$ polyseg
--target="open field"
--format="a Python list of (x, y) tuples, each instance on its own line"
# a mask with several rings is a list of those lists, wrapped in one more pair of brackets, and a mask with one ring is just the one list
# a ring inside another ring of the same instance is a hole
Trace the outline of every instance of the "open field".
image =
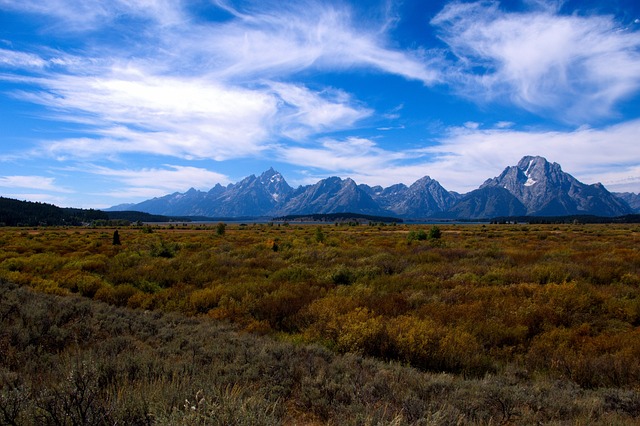
[(75, 408), (105, 423), (167, 424), (221, 421), (235, 414), (240, 423), (429, 424), (567, 423), (635, 424), (640, 405), (640, 225), (441, 225), (440, 239), (431, 233), (431, 226), (256, 225), (136, 227), (118, 229), (121, 245), (113, 245), (113, 229), (0, 228), (0, 280), (2, 284), (0, 348), (1, 375), (0, 424), (56, 423), (55, 416)]

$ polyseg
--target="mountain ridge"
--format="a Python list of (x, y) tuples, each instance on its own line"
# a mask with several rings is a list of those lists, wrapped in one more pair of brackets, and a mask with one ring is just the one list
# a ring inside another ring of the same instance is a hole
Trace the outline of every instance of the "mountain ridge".
[[(154, 214), (181, 216), (213, 216), (217, 217), (276, 216), (303, 214), (355, 213), (417, 219), (421, 218), (484, 219), (499, 216), (554, 216), (584, 214), (611, 217), (640, 212), (640, 206), (633, 208), (638, 196), (632, 193), (617, 195), (610, 192), (600, 183), (589, 185), (583, 183), (564, 171), (558, 163), (552, 163), (539, 156), (525, 156), (514, 166), (507, 166), (500, 175), (486, 180), (478, 189), (462, 194), (447, 190), (436, 180), (426, 175), (409, 186), (399, 183), (386, 188), (356, 183), (352, 178), (328, 177), (313, 184), (292, 188), (280, 173), (272, 167), (259, 176), (251, 175), (234, 184), (224, 186), (217, 184), (207, 192), (191, 189), (184, 193), (177, 192), (131, 205), (126, 203), (126, 208)], [(118, 211), (119, 205), (106, 210)]]

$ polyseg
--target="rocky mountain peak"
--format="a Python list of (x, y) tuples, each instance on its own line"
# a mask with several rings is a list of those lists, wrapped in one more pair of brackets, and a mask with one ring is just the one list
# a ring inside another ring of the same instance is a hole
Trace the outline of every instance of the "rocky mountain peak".
[[(629, 209), (607, 191), (603, 186), (583, 184), (568, 173), (563, 172), (559, 164), (548, 162), (544, 157), (536, 156), (525, 156), (514, 166), (507, 167), (499, 176), (486, 181), (480, 188), (497, 187), (505, 188), (521, 202), (527, 209), (527, 214), (534, 215), (558, 215), (583, 214), (587, 213), (608, 216), (613, 216), (627, 213)], [(594, 203), (595, 199), (599, 200), (596, 207)]]
[(293, 190), (280, 173), (271, 167), (266, 171), (261, 174), (258, 180), (275, 202), (279, 202), (288, 196)]
[(216, 217), (263, 216), (295, 214), (348, 212), (383, 215), (396, 215), (407, 218), (452, 217), (461, 218), (486, 218), (498, 215), (518, 215), (557, 216), (579, 214), (590, 214), (604, 216), (621, 216), (640, 208), (640, 196), (633, 194), (611, 195), (602, 184), (586, 185), (562, 170), (559, 164), (549, 162), (541, 156), (525, 156), (514, 166), (506, 167), (500, 175), (486, 181), (480, 188), (465, 195), (445, 190), (437, 181), (426, 175), (409, 186), (397, 184), (384, 188), (356, 184), (352, 178), (329, 177), (314, 184), (292, 189), (280, 173), (271, 167), (257, 177), (251, 175), (237, 183), (224, 186), (217, 184), (208, 193), (192, 189), (184, 193), (175, 193), (126, 207), (135, 210), (157, 214), (185, 216), (196, 215)]

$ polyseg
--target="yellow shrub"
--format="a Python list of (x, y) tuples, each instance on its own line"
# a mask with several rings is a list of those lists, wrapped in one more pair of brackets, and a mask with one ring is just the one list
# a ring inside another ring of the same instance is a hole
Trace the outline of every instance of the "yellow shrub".
[(220, 300), (224, 293), (224, 289), (221, 285), (216, 287), (201, 289), (193, 291), (189, 297), (189, 303), (195, 313), (206, 313), (210, 310), (218, 306)]
[(338, 350), (345, 352), (355, 352), (370, 355), (377, 355), (384, 352), (385, 340), (384, 325), (382, 317), (376, 315), (368, 309), (359, 307), (352, 311), (339, 317), (336, 326), (338, 330), (337, 346)]

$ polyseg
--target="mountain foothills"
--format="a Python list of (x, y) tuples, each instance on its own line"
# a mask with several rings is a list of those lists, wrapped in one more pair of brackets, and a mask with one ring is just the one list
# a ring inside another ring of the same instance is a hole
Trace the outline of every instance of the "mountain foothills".
[(329, 177), (312, 185), (302, 186), (295, 189), (288, 185), (283, 176), (272, 168), (257, 177), (252, 175), (237, 183), (225, 187), (218, 184), (207, 192), (191, 189), (185, 193), (176, 193), (134, 204), (114, 206), (108, 210), (135, 210), (155, 214), (173, 216), (248, 217), (350, 212), (372, 215), (396, 216), (410, 219), (433, 218), (468, 219), (483, 219), (501, 216), (556, 216), (575, 215), (620, 216), (640, 211), (640, 196), (632, 193), (612, 194), (601, 184), (586, 185), (563, 171), (558, 163), (549, 163), (544, 157), (526, 156), (515, 166), (507, 167), (499, 176), (487, 180), (478, 189), (463, 195), (444, 189), (437, 181), (426, 176), (409, 186), (398, 184), (385, 188), (358, 184), (349, 178)]

